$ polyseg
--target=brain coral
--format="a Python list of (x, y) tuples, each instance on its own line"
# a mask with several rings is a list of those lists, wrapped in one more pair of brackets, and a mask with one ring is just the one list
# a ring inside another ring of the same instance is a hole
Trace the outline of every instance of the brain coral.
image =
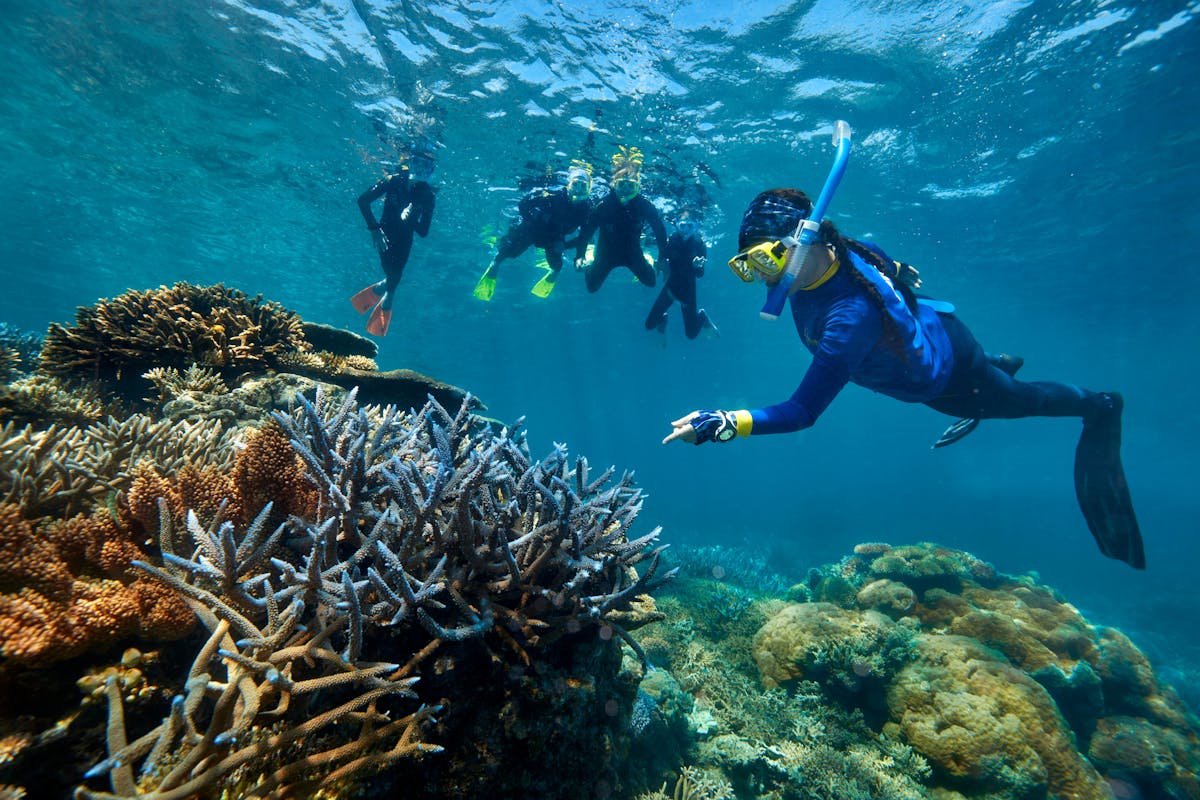
[(1007, 663), (1001, 656), (967, 637), (923, 635), (917, 642), (918, 659), (901, 670), (885, 693), (891, 720), (884, 728), (884, 733), (913, 745), (943, 776), (1011, 797), (1101, 798), (1110, 796), (1104, 780), (1076, 750), (1071, 732), (1047, 692), (1027, 675)]
[(911, 632), (875, 610), (859, 611), (847, 610), (828, 603), (805, 603), (787, 606), (769, 620), (754, 637), (753, 652), (764, 684), (770, 687), (802, 679), (823, 681), (834, 685), (840, 690), (858, 690), (864, 682), (884, 681), (907, 658)]

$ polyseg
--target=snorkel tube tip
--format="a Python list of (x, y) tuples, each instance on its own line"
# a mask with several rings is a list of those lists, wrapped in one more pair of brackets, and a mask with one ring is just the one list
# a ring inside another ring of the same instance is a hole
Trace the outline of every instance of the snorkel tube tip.
[(838, 120), (834, 125), (833, 144), (837, 147), (834, 163), (809, 217), (801, 221), (794, 235), (799, 241), (789, 260), (787, 268), (771, 291), (760, 313), (761, 318), (772, 321), (778, 319), (797, 275), (805, 261), (809, 248), (817, 238), (821, 222), (846, 169), (851, 147), (851, 128), (845, 120)]

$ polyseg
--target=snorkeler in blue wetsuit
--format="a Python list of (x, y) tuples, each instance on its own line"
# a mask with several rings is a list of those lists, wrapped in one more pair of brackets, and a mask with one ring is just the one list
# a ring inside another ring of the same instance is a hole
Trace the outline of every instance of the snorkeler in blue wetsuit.
[[(918, 298), (913, 291), (920, 283), (915, 269), (887, 257), (880, 248), (845, 237), (826, 219), (793, 284), (789, 298), (796, 329), (814, 358), (795, 393), (785, 402), (748, 411), (698, 410), (672, 422), (673, 430), (662, 442), (678, 439), (698, 444), (743, 436), (791, 432), (811, 426), (849, 381), (905, 402), (923, 403), (940, 412), (969, 419), (1041, 416), (1083, 418), (1083, 431), (1076, 450), (1075, 481), (1080, 507), (1103, 553), (1140, 569), (1146, 567), (1142, 542), (1120, 459), (1122, 399), (1120, 394), (1091, 392), (1065, 383), (1017, 381), (1013, 376), (1021, 361), (1007, 356), (989, 358), (949, 304)], [(776, 189), (760, 193), (745, 212), (739, 233), (739, 253), (729, 264), (744, 281), (762, 278), (773, 287), (785, 270), (798, 226), (813, 210), (807, 195), (795, 189)]]

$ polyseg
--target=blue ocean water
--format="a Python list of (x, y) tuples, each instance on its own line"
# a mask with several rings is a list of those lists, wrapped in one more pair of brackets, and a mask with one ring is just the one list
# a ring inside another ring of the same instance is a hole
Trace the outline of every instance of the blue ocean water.
[[(310, 320), (362, 330), (347, 297), (379, 275), (378, 263), (353, 200), (395, 161), (395, 143), (421, 133), (439, 141), (434, 229), (414, 247), (379, 366), (423, 371), (476, 393), (499, 419), (525, 418), (536, 456), (560, 441), (595, 464), (634, 470), (650, 495), (642, 517), (671, 543), (747, 545), (768, 552), (776, 568), (794, 572), (843, 556), (857, 541), (932, 541), (969, 550), (1007, 572), (1036, 571), (1098, 622), (1119, 625), (1188, 691), (1200, 672), (1197, 503), (1191, 459), (1200, 451), (1196, 414), (1199, 273), (1192, 267), (1200, 225), (1200, 20), (1196, 0), (1040, 2), (768, 2), (499, 2), (241, 1), (170, 4), (99, 0), (0, 5), (0, 47), (8, 74), (0, 90), (1, 321), (37, 332), (99, 298), (173, 282), (222, 283), (281, 302)], [(928, 294), (953, 301), (986, 348), (1025, 356), (1024, 376), (1123, 391), (1126, 399), (1124, 460), (1146, 541), (1149, 570), (1142, 574), (1100, 556), (1077, 510), (1070, 477), (1077, 422), (1066, 420), (989, 421), (961, 445), (930, 451), (947, 418), (849, 386), (811, 431), (700, 448), (659, 445), (670, 420), (694, 408), (756, 408), (788, 397), (809, 361), (789, 322), (760, 321), (761, 288), (742, 285), (725, 268), (743, 206), (760, 189), (789, 184), (817, 192), (833, 154), (828, 139), (837, 118), (856, 131), (851, 166), (829, 213), (846, 234), (874, 241), (920, 269)], [(523, 182), (589, 154), (603, 175), (606, 157), (623, 143), (646, 151), (646, 194), (663, 198), (698, 166), (713, 202), (704, 226), (712, 257), (698, 291), (723, 338), (686, 341), (674, 310), (665, 349), (641, 324), (655, 294), (618, 271), (595, 296), (571, 273), (548, 300), (533, 298), (534, 253), (507, 266), (492, 304), (473, 299), (470, 289), (490, 258), (487, 238), (508, 223)]]

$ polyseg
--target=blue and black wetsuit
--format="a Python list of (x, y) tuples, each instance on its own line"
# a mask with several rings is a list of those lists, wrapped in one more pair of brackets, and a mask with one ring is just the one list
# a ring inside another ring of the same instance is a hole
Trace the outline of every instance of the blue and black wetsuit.
[(596, 292), (614, 268), (622, 266), (629, 268), (644, 285), (651, 287), (656, 285), (655, 271), (642, 250), (641, 237), (644, 226), (648, 224), (654, 234), (660, 257), (665, 253), (667, 238), (664, 225), (658, 211), (641, 193), (623, 204), (614, 193), (609, 193), (593, 210), (581, 231), (576, 246), (578, 259), (585, 258), (587, 245), (594, 234), (598, 231), (594, 260), (585, 273), (586, 284), (589, 292)]
[[(849, 381), (900, 400), (922, 403), (951, 416), (977, 418), (1015, 418), (1033, 416), (1088, 416), (1098, 411), (1098, 395), (1065, 383), (1017, 381), (990, 361), (967, 327), (952, 313), (938, 313), (931, 305), (918, 301), (915, 309), (885, 276), (852, 252), (849, 264), (842, 264), (831, 279), (811, 291), (798, 291), (790, 297), (794, 322), (813, 359), (800, 385), (787, 401), (751, 411), (753, 435), (794, 431), (811, 426)], [(869, 292), (866, 285), (874, 287), (883, 305)]]
[(670, 236), (663, 254), (667, 271), (666, 282), (652, 306), (645, 321), (645, 329), (652, 330), (662, 323), (671, 304), (677, 300), (680, 304), (687, 338), (695, 339), (704, 323), (697, 306), (696, 282), (703, 269), (701, 265), (707, 254), (707, 248), (702, 236), (698, 233), (687, 238), (676, 231)]
[[(410, 254), (415, 232), (423, 238), (428, 235), (435, 205), (435, 196), (429, 182), (411, 179), (406, 168), (399, 173), (387, 176), (359, 196), (357, 202), (369, 230), (383, 230), (389, 245), (380, 255), (381, 266), (386, 276), (386, 294), (394, 298), (394, 291), (401, 278)], [(372, 203), (382, 197), (384, 202), (381, 218), (377, 223), (371, 208)], [(404, 210), (411, 204), (407, 218), (402, 218)]]
[(548, 265), (556, 273), (562, 269), (564, 252), (567, 246), (566, 237), (585, 223), (588, 215), (589, 205), (586, 199), (576, 201), (571, 199), (565, 186), (551, 189), (535, 189), (522, 198), (518, 206), (520, 219), (500, 240), (493, 268), (503, 261), (516, 257), (532, 246), (543, 248)]

